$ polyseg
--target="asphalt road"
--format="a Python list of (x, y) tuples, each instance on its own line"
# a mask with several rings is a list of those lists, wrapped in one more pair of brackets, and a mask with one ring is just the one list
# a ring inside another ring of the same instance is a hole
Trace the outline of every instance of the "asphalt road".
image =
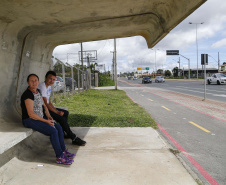
[[(156, 121), (173, 139), (169, 139), (163, 131), (159, 130), (160, 134), (164, 136), (171, 144), (173, 148), (178, 148), (186, 155), (180, 155), (186, 163), (198, 176), (205, 184), (226, 184), (226, 131), (226, 122), (215, 118), (194, 109), (192, 109), (184, 105), (173, 102), (175, 101), (170, 101), (157, 93), (158, 92), (166, 91), (169, 96), (173, 92), (178, 92), (197, 96), (201, 96), (203, 85), (198, 82), (189, 82), (167, 81), (163, 83), (141, 84), (141, 80), (134, 80), (120, 79), (118, 85), (137, 103), (146, 109)], [(225, 102), (225, 90), (226, 86), (212, 85), (208, 86), (208, 98), (222, 102)], [(190, 157), (186, 157), (187, 153)], [(194, 100), (194, 107), (196, 102)]]
[[(124, 79), (125, 81), (129, 81), (130, 83), (139, 84), (143, 86), (150, 87), (157, 87), (173, 91), (196, 96), (203, 97), (204, 99), (204, 82), (201, 81), (195, 82), (179, 81), (174, 81), (166, 80), (167, 83), (155, 83), (153, 79), (151, 80), (153, 81), (152, 83), (142, 84), (142, 80), (141, 79), (135, 80), (127, 80), (125, 77)], [(221, 85), (213, 84), (209, 84), (211, 85), (206, 85), (206, 97), (207, 99), (211, 99), (223, 102), (226, 102), (226, 84)]]

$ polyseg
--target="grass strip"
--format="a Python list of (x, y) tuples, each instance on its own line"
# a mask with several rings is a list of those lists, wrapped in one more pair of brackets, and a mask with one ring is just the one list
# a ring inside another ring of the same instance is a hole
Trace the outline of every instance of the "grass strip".
[(70, 113), (68, 120), (70, 126), (83, 127), (150, 127), (157, 128), (157, 125), (150, 115), (144, 108), (140, 107), (129, 98), (124, 91), (118, 90), (94, 90), (92, 89), (87, 91), (75, 94), (76, 95), (61, 99), (61, 103), (56, 103), (55, 106), (68, 107)]

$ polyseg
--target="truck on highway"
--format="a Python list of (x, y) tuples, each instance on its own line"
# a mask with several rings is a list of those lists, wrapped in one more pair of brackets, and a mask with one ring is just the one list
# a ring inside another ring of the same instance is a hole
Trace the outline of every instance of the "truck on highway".
[(219, 85), (222, 84), (226, 84), (226, 75), (221, 73), (215, 73), (217, 74), (213, 74), (211, 77), (207, 77), (207, 82), (208, 84), (215, 83)]

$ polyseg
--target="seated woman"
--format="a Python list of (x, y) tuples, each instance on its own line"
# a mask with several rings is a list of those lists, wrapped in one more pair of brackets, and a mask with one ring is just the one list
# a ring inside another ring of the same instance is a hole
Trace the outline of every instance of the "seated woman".
[[(66, 150), (64, 142), (64, 136), (63, 131), (60, 125), (56, 124), (51, 117), (47, 108), (43, 102), (42, 97), (38, 89), (37, 88), (39, 84), (39, 77), (35, 74), (30, 74), (27, 78), (28, 87), (22, 95), (21, 97), (22, 119), (23, 125), (26, 127), (31, 128), (47, 136), (50, 136), (50, 140), (54, 150), (57, 158), (56, 161), (59, 164), (65, 164), (67, 165), (72, 164), (75, 154), (70, 153)], [(44, 106), (46, 118), (45, 116), (44, 118), (43, 112), (43, 108)]]

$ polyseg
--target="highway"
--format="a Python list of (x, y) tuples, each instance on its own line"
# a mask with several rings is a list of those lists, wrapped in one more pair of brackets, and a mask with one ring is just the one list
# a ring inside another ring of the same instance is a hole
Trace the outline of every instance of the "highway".
[[(147, 87), (156, 87), (182, 93), (196, 96), (204, 98), (204, 83), (205, 82), (201, 81), (196, 82), (192, 81), (188, 83), (188, 81), (175, 81), (167, 80), (167, 83), (155, 83), (153, 79), (152, 80), (153, 82), (149, 84), (142, 84), (141, 78), (137, 80), (128, 80), (131, 83), (138, 84)], [(223, 102), (226, 102), (226, 83), (225, 85), (209, 84), (211, 85), (206, 85), (206, 97), (207, 99), (211, 99)], [(127, 81), (126, 77), (124, 80), (126, 80)]]
[(147, 110), (159, 125), (159, 133), (171, 144), (172, 148), (181, 151), (179, 155), (190, 169), (206, 184), (226, 184), (226, 125), (226, 110), (225, 85), (207, 85), (207, 100), (203, 102), (203, 88), (204, 86), (202, 82), (176, 81), (167, 81), (163, 83), (142, 84), (140, 80), (128, 80), (125, 78), (119, 78), (118, 83), (120, 89), (124, 90), (131, 99)]

